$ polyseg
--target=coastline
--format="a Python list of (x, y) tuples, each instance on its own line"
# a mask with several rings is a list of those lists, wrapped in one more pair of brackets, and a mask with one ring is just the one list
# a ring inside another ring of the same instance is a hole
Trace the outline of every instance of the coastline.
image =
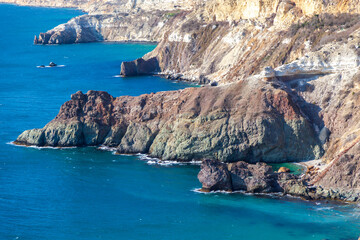
[[(37, 240), (42, 237), (61, 240), (88, 239), (159, 239), (175, 237), (186, 239), (194, 238), (212, 240), (224, 238), (229, 239), (276, 239), (309, 240), (315, 238), (324, 239), (351, 238), (358, 234), (359, 219), (353, 216), (357, 210), (357, 205), (322, 201), (308, 201), (300, 198), (273, 194), (253, 194), (241, 192), (228, 193), (197, 193), (194, 188), (202, 187), (196, 178), (199, 162), (194, 165), (164, 161), (144, 155), (112, 155), (115, 149), (101, 150), (97, 147), (61, 148), (39, 148), (20, 147), (2, 143), (0, 147), (1, 196), (0, 223), (0, 238)], [(77, 90), (99, 89), (104, 90), (117, 97), (123, 95), (138, 96), (143, 92), (149, 94), (179, 85), (153, 76), (124, 79), (111, 78), (118, 72), (118, 60), (135, 58), (151, 47), (109, 46), (102, 44), (75, 46), (33, 47), (27, 36), (43, 26), (41, 21), (47, 21), (46, 26), (54, 25), (73, 13), (67, 14), (67, 10), (48, 10), (13, 8), (4, 6), (3, 23), (14, 22), (2, 39), (6, 56), (4, 63), (10, 65), (4, 73), (1, 107), (2, 125), (1, 138), (8, 143), (16, 138), (21, 130), (44, 126), (59, 113), (60, 106)], [(189, 95), (195, 99), (200, 96), (200, 102), (205, 102), (202, 96), (211, 97), (212, 90), (218, 102), (222, 101), (223, 94), (214, 87), (204, 87), (203, 95)], [(33, 61), (38, 65), (49, 62), (48, 57), (55, 62), (68, 66), (48, 71), (35, 68)], [(216, 118), (221, 121), (222, 114), (204, 114), (196, 127), (200, 130), (210, 120)], [(146, 102), (144, 112), (148, 113), (147, 109), (148, 104), (158, 111), (161, 104), (167, 103), (155, 98), (155, 104), (149, 102), (153, 98), (143, 97), (142, 103)], [(136, 115), (148, 123), (154, 116), (139, 111)], [(139, 105), (126, 105), (120, 115), (125, 115), (126, 109), (135, 111)], [(195, 121), (196, 112), (192, 115), (182, 115), (188, 123)], [(189, 109), (196, 106), (195, 102), (189, 101)], [(89, 101), (87, 106), (101, 110)], [(24, 52), (20, 57), (12, 50)], [(215, 123), (211, 123), (212, 129), (218, 129)], [(243, 95), (234, 89), (235, 96)], [(176, 146), (185, 143), (181, 138)], [(21, 28), (29, 30), (19, 32)], [(114, 103), (114, 108), (121, 106)], [(125, 48), (123, 52), (116, 49)], [(172, 126), (178, 122), (172, 121)], [(35, 24), (40, 26), (28, 27)]]
[(85, 14), (89, 14), (87, 12), (82, 9), (78, 6), (75, 5), (71, 6), (61, 6), (45, 5), (45, 6), (41, 4), (29, 4), (21, 3), (9, 2), (5, 2), (0, 0), (0, 4), (6, 5), (10, 5), (22, 7), (27, 7), (42, 8), (59, 9), (63, 9), (78, 10)]
[(22, 7), (28, 7), (45, 8), (51, 8), (66, 9), (70, 9), (79, 10), (85, 13), (86, 13), (83, 9), (79, 8), (81, 7), (76, 5), (62, 6), (58, 6), (50, 4), (44, 5), (44, 3), (38, 3), (30, 4), (32, 3), (27, 4), (23, 2), (22, 3), (14, 2), (10, 2), (2, 1), (0, 0), (0, 4), (4, 4), (17, 6)]
[[(312, 163), (314, 167), (315, 163), (317, 167), (318, 164), (319, 165), (319, 167), (318, 171), (321, 175), (321, 171), (327, 167), (326, 165), (319, 164), (320, 163), (319, 160), (315, 160), (318, 162), (309, 162), (299, 163), (307, 167), (309, 167)], [(166, 78), (170, 78), (174, 80), (180, 80), (182, 81), (187, 80), (185, 76), (184, 80), (182, 77), (184, 76), (179, 77), (178, 75), (180, 74), (169, 74), (165, 75)], [(136, 43), (133, 41), (104, 41), (107, 42), (111, 43), (118, 42), (123, 42)], [(160, 73), (157, 75), (161, 76), (162, 74), (164, 77), (164, 73)], [(26, 4), (22, 5), (20, 6), (30, 6)], [(190, 80), (190, 82), (197, 81), (195, 80)], [(50, 6), (53, 7), (58, 7), (56, 6)], [(140, 41), (138, 42), (142, 42), (142, 43), (144, 42)], [(64, 7), (67, 8), (69, 7)], [(150, 41), (149, 43), (151, 43)], [(182, 75), (181, 73), (180, 75)]]

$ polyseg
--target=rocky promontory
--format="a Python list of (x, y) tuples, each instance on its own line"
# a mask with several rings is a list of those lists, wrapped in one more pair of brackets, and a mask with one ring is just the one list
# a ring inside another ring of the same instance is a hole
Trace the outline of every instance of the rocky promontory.
[(240, 82), (225, 86), (217, 87), (190, 88), (184, 90), (142, 95), (138, 97), (132, 97), (124, 96), (115, 98), (104, 92), (91, 91), (86, 94), (79, 92), (73, 95), (70, 100), (63, 105), (55, 119), (48, 124), (44, 128), (26, 131), (17, 138), (16, 144), (28, 145), (62, 147), (77, 146), (92, 146), (103, 145), (117, 148), (118, 153), (145, 153), (166, 160), (190, 160), (208, 158), (229, 162), (244, 160), (251, 162), (265, 161), (270, 162), (297, 161), (307, 159), (315, 159), (321, 157), (323, 153), (322, 147), (317, 134), (307, 116), (303, 114), (285, 87), (274, 86), (259, 79)]
[(111, 14), (83, 15), (72, 19), (66, 23), (58, 26), (44, 33), (40, 33), (39, 36), (35, 36), (34, 40), (34, 44), (62, 44), (81, 43), (107, 41), (128, 42), (128, 41), (139, 42), (158, 42), (168, 28), (168, 25), (171, 25), (175, 18), (169, 12), (159, 11), (148, 12), (140, 10), (136, 12)]

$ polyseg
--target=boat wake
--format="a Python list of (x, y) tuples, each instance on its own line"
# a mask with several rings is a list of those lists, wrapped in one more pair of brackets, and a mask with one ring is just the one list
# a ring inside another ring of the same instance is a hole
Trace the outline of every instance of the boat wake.
[(38, 68), (62, 68), (66, 66), (67, 65), (63, 65), (51, 66), (45, 66), (39, 65), (41, 66), (35, 66)]

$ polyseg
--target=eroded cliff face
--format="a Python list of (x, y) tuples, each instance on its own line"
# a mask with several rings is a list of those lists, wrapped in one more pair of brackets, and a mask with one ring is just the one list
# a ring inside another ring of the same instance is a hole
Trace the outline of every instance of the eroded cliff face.
[(136, 97), (121, 97), (115, 98), (103, 92), (90, 92), (86, 94), (78, 93), (73, 95), (71, 100), (63, 105), (57, 117), (42, 129), (26, 131), (16, 140), (16, 144), (63, 147), (70, 146), (103, 145), (111, 147), (116, 147), (119, 153), (147, 153), (155, 157), (170, 160), (194, 160), (206, 157), (228, 162), (242, 160), (253, 162), (261, 161), (274, 162), (319, 158), (323, 152), (317, 137), (311, 125), (286, 91), (259, 80), (252, 79), (248, 81), (220, 87), (194, 88), (172, 92), (164, 92)]
[(184, 1), (166, 0), (104, 0), (72, 0), (68, 1), (46, 0), (2, 0), (3, 3), (13, 3), (21, 5), (56, 7), (69, 7), (78, 8), (88, 13), (72, 19), (68, 22), (60, 25), (44, 33), (41, 33), (33, 39), (35, 44), (62, 44), (79, 43), (103, 41), (137, 41), (156, 42), (160, 41), (165, 31), (168, 31), (172, 23), (167, 21), (172, 19), (177, 14), (192, 10), (199, 4), (197, 0)]
[(28, 6), (55, 7), (70, 7), (82, 9), (90, 14), (96, 15), (102, 14), (106, 14), (127, 13), (134, 10), (140, 9), (148, 11), (156, 11), (160, 10), (162, 11), (185, 10), (190, 10), (202, 1), (192, 0), (185, 1), (183, 0), (1, 0), (0, 2), (5, 3), (9, 3)]
[(290, 24), (295, 20), (299, 20), (300, 17), (307, 16), (312, 16), (316, 14), (329, 13), (329, 14), (350, 13), (359, 13), (360, 9), (357, 0), (333, 0), (329, 1), (317, 0), (253, 0), (249, 1), (229, 0), (211, 0), (205, 2), (205, 7), (201, 10), (205, 17), (206, 17), (210, 20), (216, 19), (218, 21), (236, 21), (242, 19), (255, 19), (258, 21), (263, 21), (275, 14), (279, 24), (281, 19), (285, 24)]
[(104, 41), (118, 41), (125, 42), (129, 41), (152, 42), (158, 42), (162, 37), (164, 32), (169, 29), (169, 27), (172, 23), (173, 18), (169, 17), (169, 13), (160, 11), (146, 12), (143, 11), (135, 13), (126, 13), (99, 15), (83, 15), (72, 19), (66, 23), (58, 26), (53, 29), (41, 34), (37, 37), (35, 35), (34, 44), (64, 44), (93, 42)]
[(4, 3), (15, 4), (25, 6), (32, 6), (51, 7), (58, 7), (62, 8), (66, 7), (73, 8), (81, 8), (81, 6), (90, 2), (92, 1), (90, 0), (1, 0), (0, 3)]
[[(160, 73), (175, 78), (203, 83), (209, 83), (216, 82), (220, 84), (235, 82), (256, 74), (260, 74), (263, 69), (268, 66), (275, 68), (288, 64), (297, 65), (294, 71), (300, 69), (306, 74), (314, 73), (325, 74), (359, 66), (359, 54), (357, 33), (359, 29), (359, 16), (356, 9), (349, 13), (339, 11), (335, 13), (324, 13), (312, 15), (305, 15), (298, 7), (291, 21), (284, 20), (280, 7), (276, 7), (275, 11), (267, 17), (254, 17), (228, 21), (211, 21), (204, 17), (200, 10), (189, 13), (184, 17), (175, 19), (170, 31), (166, 31), (162, 40), (154, 51), (144, 56), (144, 60), (157, 58), (160, 69)], [(281, 68), (278, 74), (283, 75)], [(306, 58), (311, 55), (311, 60)]]

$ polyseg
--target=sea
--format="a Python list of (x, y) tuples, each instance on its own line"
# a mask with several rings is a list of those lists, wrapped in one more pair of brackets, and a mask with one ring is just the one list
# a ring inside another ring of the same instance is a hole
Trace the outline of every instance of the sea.
[[(311, 201), (273, 195), (251, 195), (240, 193), (229, 194), (220, 192), (207, 194), (197, 191), (201, 186), (197, 179), (199, 164), (183, 164), (161, 163), (144, 155), (114, 155), (112, 151), (93, 147), (62, 149), (18, 147), (11, 144), (22, 131), (34, 128), (40, 128), (55, 117), (63, 103), (70, 99), (70, 95), (78, 91), (99, 90), (107, 91), (114, 96), (127, 95), (135, 96), (146, 93), (180, 89), (195, 86), (185, 83), (175, 82), (155, 76), (118, 78), (121, 62), (135, 59), (154, 49), (157, 45), (133, 43), (97, 43), (43, 46), (33, 45), (34, 35), (43, 32), (84, 13), (74, 9), (39, 8), (0, 4), (0, 24), (2, 30), (0, 36), (0, 240), (22, 239), (27, 240), (93, 240), (97, 239), (112, 240), (156, 240), (189, 239), (208, 240), (229, 239), (252, 240), (292, 240), (325, 239), (344, 240), (357, 239), (360, 234), (360, 209), (358, 205), (337, 202)], [(47, 65), (52, 61), (60, 66), (53, 68), (37, 68), (41, 65)]]

